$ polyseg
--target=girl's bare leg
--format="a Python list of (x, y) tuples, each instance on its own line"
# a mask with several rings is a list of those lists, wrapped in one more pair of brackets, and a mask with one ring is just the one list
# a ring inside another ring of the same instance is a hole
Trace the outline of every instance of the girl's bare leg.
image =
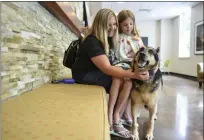
[(131, 99), (129, 98), (125, 107), (126, 107), (123, 113), (122, 118), (125, 120), (129, 121), (129, 123), (132, 122), (131, 111)]

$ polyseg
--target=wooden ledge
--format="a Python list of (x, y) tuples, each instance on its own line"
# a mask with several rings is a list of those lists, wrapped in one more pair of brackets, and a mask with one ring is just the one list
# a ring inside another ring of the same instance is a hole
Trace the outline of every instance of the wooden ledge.
[(62, 3), (58, 2), (54, 2), (40, 1), (39, 4), (49, 11), (52, 14), (63, 23), (64, 23), (64, 25), (68, 27), (70, 31), (74, 33), (77, 37), (81, 37), (81, 31), (80, 31), (82, 28), (82, 24), (81, 26), (80, 21), (74, 13), (73, 8), (72, 10), (71, 5), (68, 4), (67, 3), (65, 8)]

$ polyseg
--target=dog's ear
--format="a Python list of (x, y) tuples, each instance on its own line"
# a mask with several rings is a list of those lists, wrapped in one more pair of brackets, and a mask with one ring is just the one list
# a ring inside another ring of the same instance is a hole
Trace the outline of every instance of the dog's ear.
[[(158, 54), (160, 50), (160, 47), (158, 47), (154, 52), (154, 56), (156, 61), (158, 62), (159, 60), (159, 55)], [(156, 54), (155, 52), (156, 50)]]
[(158, 53), (160, 52), (160, 48), (159, 46), (156, 50), (157, 54)]

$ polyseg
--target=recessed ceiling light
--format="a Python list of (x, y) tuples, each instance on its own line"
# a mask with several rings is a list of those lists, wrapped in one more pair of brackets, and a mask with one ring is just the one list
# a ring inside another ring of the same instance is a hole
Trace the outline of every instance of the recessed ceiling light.
[(139, 9), (138, 12), (151, 12), (153, 10), (149, 9)]
[(125, 2), (117, 2), (117, 3), (121, 4)]

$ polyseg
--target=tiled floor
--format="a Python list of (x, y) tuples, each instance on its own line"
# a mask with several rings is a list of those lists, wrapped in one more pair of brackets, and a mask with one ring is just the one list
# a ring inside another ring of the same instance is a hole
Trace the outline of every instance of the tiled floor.
[[(172, 76), (164, 76), (164, 93), (159, 103), (158, 112), (158, 119), (155, 123), (154, 136), (155, 140), (203, 140), (203, 89), (198, 89), (198, 83), (194, 81), (184, 79)], [(145, 140), (145, 131), (147, 127), (148, 113), (147, 111), (143, 110), (139, 119), (138, 118), (139, 126), (140, 140)], [(111, 136), (111, 140), (125, 140), (127, 139)]]

